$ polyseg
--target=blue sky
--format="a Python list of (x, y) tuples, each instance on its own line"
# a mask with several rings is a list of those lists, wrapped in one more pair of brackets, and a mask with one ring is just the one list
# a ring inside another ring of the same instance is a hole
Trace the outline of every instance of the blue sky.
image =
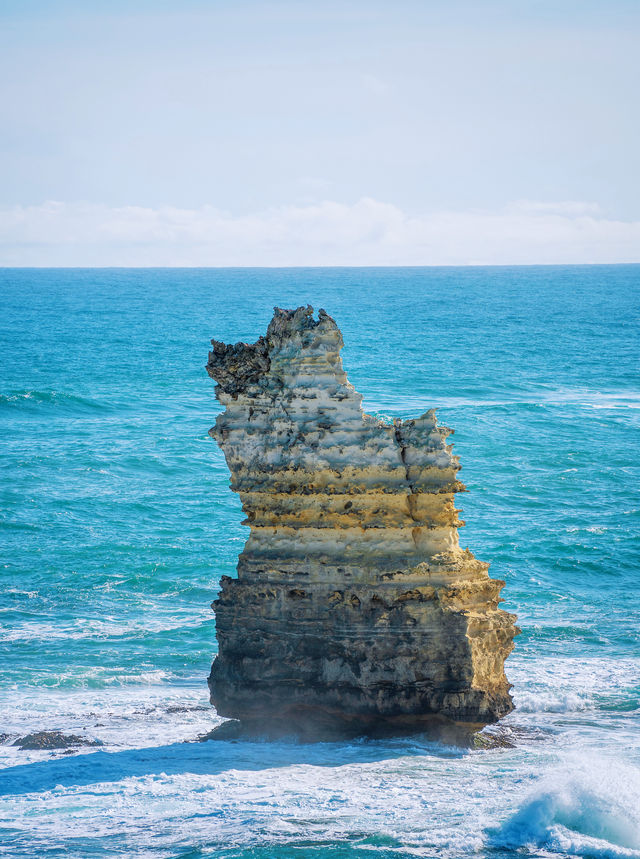
[(638, 108), (640, 3), (611, 0), (393, 2), (225, 2), (218, 0), (75, 2), (1, 0), (0, 9), (0, 264), (313, 264), (640, 261), (640, 112)]

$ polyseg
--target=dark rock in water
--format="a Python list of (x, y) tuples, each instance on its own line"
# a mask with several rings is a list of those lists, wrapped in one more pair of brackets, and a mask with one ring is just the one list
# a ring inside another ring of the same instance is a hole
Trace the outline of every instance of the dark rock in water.
[(245, 727), (240, 721), (232, 719), (224, 722), (205, 734), (198, 737), (198, 742), (203, 742), (211, 740), (234, 740), (248, 737)]
[(179, 705), (171, 705), (166, 708), (166, 712), (169, 714), (190, 712), (205, 711), (209, 709), (205, 706), (197, 705), (193, 706)]
[(343, 338), (334, 320), (321, 310), (316, 321), (310, 306), (291, 311), (277, 309), (265, 335), (254, 345), (213, 343), (207, 370), (218, 383), (216, 397), (226, 408), (210, 432), (224, 452), (231, 474), (231, 488), (240, 495), (251, 533), (238, 562), (238, 579), (224, 578), (215, 607), (219, 651), (210, 676), (211, 699), (221, 715), (241, 720), (246, 730), (277, 734), (390, 734), (439, 729), (448, 721), (480, 725), (493, 722), (513, 709), (503, 665), (516, 634), (515, 617), (499, 609), (501, 582), (488, 577), (488, 566), (460, 547), (454, 495), (465, 488), (457, 478), (459, 463), (446, 439), (452, 431), (438, 425), (432, 409), (415, 419), (386, 423), (361, 411), (362, 398), (348, 382), (339, 356)]
[(554, 731), (548, 727), (499, 724), (485, 727), (482, 733), (483, 742), (488, 739), (491, 748), (500, 747), (515, 747), (526, 744), (544, 742), (548, 742), (554, 737)]
[(97, 740), (93, 740), (75, 735), (65, 735), (58, 731), (40, 731), (15, 740), (13, 744), (22, 750), (50, 750), (71, 749), (82, 746), (99, 746), (103, 745), (101, 741)]

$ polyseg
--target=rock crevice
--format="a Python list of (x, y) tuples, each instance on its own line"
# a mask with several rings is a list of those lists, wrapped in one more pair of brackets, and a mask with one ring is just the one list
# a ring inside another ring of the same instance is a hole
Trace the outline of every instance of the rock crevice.
[(215, 606), (219, 649), (210, 677), (212, 700), (221, 715), (261, 724), (278, 721), (294, 726), (314, 720), (342, 722), (363, 730), (375, 725), (418, 725), (436, 717), (472, 723), (490, 723), (513, 709), (503, 665), (517, 630), (514, 616), (498, 608), (503, 582), (489, 578), (487, 565), (459, 546), (457, 529), (461, 526), (453, 495), (465, 489), (457, 477), (461, 465), (446, 440), (451, 430), (438, 426), (433, 409), (415, 419), (388, 424), (362, 412), (362, 398), (348, 382), (341, 363), (342, 336), (334, 320), (321, 309), (316, 320), (310, 306), (291, 311), (276, 309), (266, 334), (254, 344), (212, 342), (207, 371), (217, 381), (216, 395), (225, 408), (210, 433), (223, 450), (231, 473), (231, 488), (239, 493), (251, 532), (239, 559), (237, 580), (225, 576)]

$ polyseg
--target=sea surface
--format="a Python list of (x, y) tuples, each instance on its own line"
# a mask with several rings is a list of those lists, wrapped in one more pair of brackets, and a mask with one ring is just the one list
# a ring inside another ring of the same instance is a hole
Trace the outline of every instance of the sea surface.
[[(640, 266), (496, 267), (492, 268), (0, 270), (0, 855), (8, 857), (110, 857), (262, 859), (402, 859), (406, 857), (640, 857)], [(231, 575), (247, 534), (238, 498), (229, 491), (225, 460), (207, 433), (219, 411), (205, 366), (210, 338), (252, 341), (264, 332), (274, 305), (290, 308), (309, 303), (332, 314), (344, 332), (344, 366), (370, 412), (406, 418), (437, 406), (440, 421), (452, 427), (468, 493), (457, 498), (467, 522), (460, 539), (506, 583), (504, 608), (517, 612), (522, 632), (506, 665), (517, 709), (490, 731), (499, 747), (468, 751), (416, 737), (327, 743), (195, 741), (221, 721), (209, 705), (206, 680), (217, 645), (211, 607), (221, 575)], [(101, 743), (75, 752), (18, 749), (14, 741), (34, 731), (59, 731)]]

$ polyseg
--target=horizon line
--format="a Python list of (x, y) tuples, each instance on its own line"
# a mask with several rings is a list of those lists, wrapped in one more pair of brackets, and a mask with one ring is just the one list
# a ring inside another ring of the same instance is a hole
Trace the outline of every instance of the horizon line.
[(557, 263), (471, 263), (449, 264), (421, 264), (341, 265), (263, 265), (243, 266), (239, 265), (179, 266), (147, 265), (143, 266), (113, 265), (43, 265), (23, 266), (0, 265), (0, 271), (25, 270), (171, 270), (288, 270), (315, 269), (321, 270), (352, 269), (409, 269), (510, 268), (565, 268), (631, 266), (640, 266), (640, 261)]

